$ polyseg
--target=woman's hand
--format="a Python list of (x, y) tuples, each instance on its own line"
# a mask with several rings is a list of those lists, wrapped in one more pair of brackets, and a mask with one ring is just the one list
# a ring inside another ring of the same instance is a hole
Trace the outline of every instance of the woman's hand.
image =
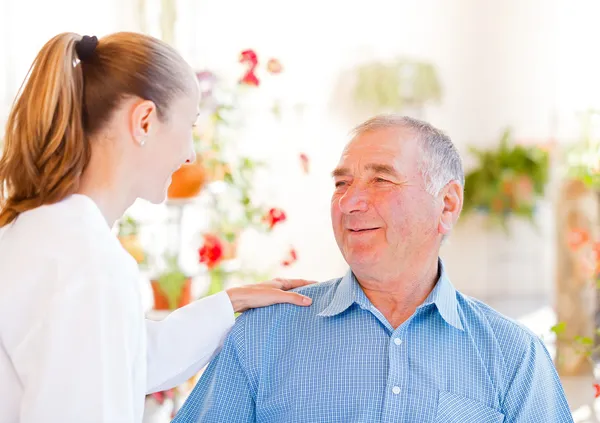
[(252, 308), (262, 307), (272, 305), (278, 303), (288, 303), (300, 306), (308, 306), (312, 303), (312, 299), (297, 293), (285, 292), (292, 289), (314, 283), (313, 281), (309, 281), (298, 279), (282, 279), (278, 278), (267, 282), (256, 284), (250, 284), (238, 287), (231, 288), (226, 291), (229, 296), (235, 312), (242, 312)]

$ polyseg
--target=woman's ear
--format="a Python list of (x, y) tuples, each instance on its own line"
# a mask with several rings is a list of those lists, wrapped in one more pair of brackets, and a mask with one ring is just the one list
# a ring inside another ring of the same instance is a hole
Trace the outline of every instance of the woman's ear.
[(143, 146), (152, 131), (157, 119), (157, 110), (154, 102), (147, 100), (142, 100), (134, 103), (131, 114), (130, 123), (130, 128), (131, 126), (133, 140), (137, 143)]

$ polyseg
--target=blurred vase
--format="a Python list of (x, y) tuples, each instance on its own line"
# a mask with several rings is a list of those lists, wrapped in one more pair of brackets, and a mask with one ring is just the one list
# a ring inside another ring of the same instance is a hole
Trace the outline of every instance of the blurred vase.
[(187, 278), (184, 283), (178, 300), (175, 307), (171, 305), (168, 298), (164, 293), (159, 282), (155, 280), (151, 280), (151, 285), (154, 298), (154, 310), (171, 310), (185, 306), (191, 302), (191, 278)]
[(185, 199), (195, 197), (200, 193), (206, 182), (206, 171), (199, 158), (193, 163), (185, 164), (172, 175), (172, 181), (168, 189), (167, 195), (169, 199)]

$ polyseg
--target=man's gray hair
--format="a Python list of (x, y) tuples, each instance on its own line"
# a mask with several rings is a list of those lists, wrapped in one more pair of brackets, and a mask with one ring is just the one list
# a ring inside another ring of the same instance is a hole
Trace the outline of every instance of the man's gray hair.
[(369, 119), (352, 130), (352, 136), (356, 137), (364, 133), (379, 130), (398, 128), (407, 128), (414, 131), (418, 136), (419, 145), (421, 153), (418, 165), (424, 181), (427, 192), (434, 196), (438, 195), (440, 191), (449, 181), (456, 180), (464, 187), (464, 173), (461, 159), (458, 151), (451, 140), (445, 133), (426, 122), (406, 116), (390, 114), (391, 115), (379, 115)]

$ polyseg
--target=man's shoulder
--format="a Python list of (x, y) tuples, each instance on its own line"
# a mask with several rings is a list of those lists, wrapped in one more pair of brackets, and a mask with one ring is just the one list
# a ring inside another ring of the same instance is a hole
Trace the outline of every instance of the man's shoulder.
[(506, 352), (515, 355), (523, 354), (533, 347), (542, 346), (542, 342), (539, 336), (522, 323), (505, 315), (484, 302), (461, 293), (457, 292), (458, 303), (468, 327), (473, 331), (484, 337), (489, 336), (495, 338), (501, 346), (505, 348)]
[(313, 299), (311, 306), (300, 306), (284, 303), (248, 310), (238, 317), (234, 326), (233, 331), (238, 333), (250, 331), (255, 332), (262, 331), (267, 327), (273, 328), (273, 325), (284, 326), (288, 324), (294, 325), (301, 321), (305, 321), (314, 318), (329, 305), (342, 278), (337, 278), (326, 281), (319, 282), (292, 290)]
[(314, 300), (319, 300), (325, 298), (331, 299), (337, 287), (343, 278), (340, 277), (332, 279), (326, 281), (314, 283), (292, 290), (293, 292), (297, 292), (302, 294), (308, 296)]

